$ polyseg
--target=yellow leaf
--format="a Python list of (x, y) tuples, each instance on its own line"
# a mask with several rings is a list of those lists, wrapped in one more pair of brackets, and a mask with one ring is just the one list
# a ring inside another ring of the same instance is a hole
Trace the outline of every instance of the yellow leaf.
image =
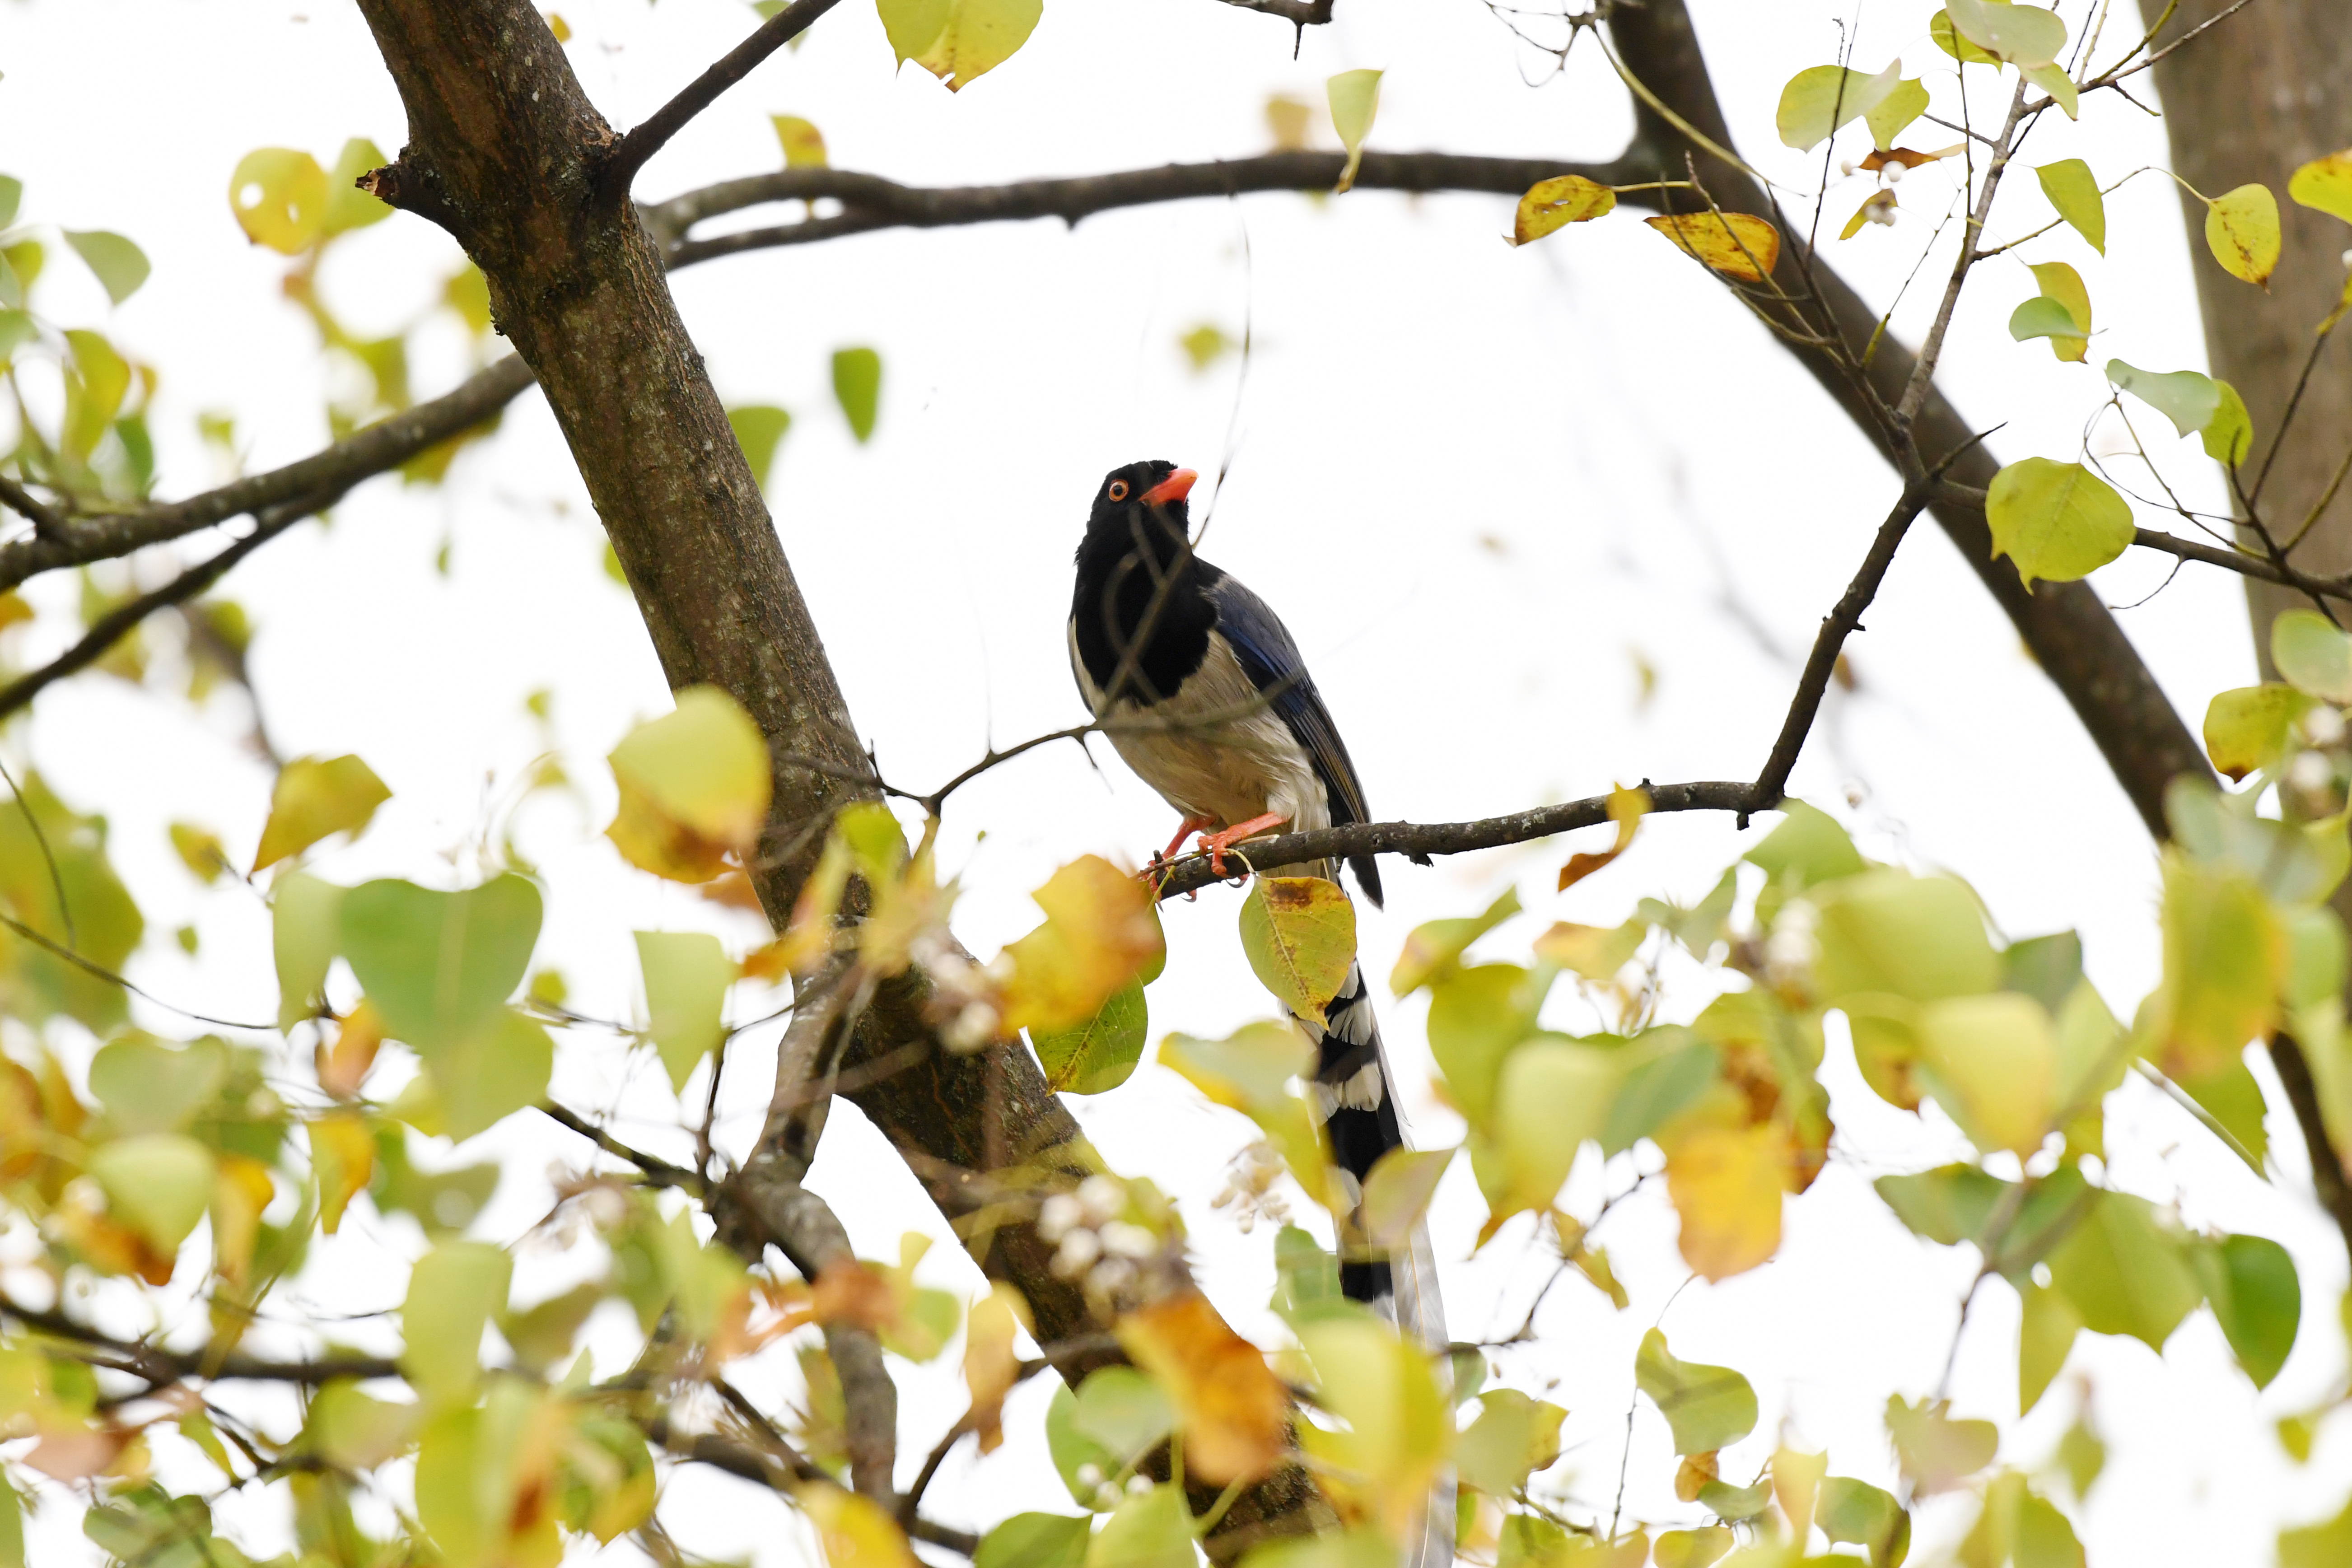
[(1334, 75), (1327, 81), (1327, 95), (1334, 128), (1348, 154), (1347, 162), (1333, 194), (1342, 194), (1350, 189), (1360, 167), (1363, 144), (1376, 118), (1382, 71), (1375, 69), (1356, 69)]
[(1951, 998), (1925, 1005), (1917, 1011), (1918, 1069), (1937, 1101), (1983, 1152), (2004, 1149), (2025, 1158), (2041, 1146), (2056, 1109), (2057, 1041), (2052, 1018), (2042, 1002), (2012, 991)]
[(1599, 984), (1611, 980), (1633, 957), (1647, 933), (1647, 925), (1637, 917), (1616, 928), (1601, 928), (1570, 922), (1557, 922), (1534, 942), (1535, 955)]
[(1644, 220), (1683, 251), (1726, 276), (1750, 282), (1760, 282), (1776, 268), (1781, 237), (1767, 220), (1742, 213), (1709, 213), (1655, 216)]
[(248, 1286), (248, 1273), (255, 1245), (259, 1236), (261, 1215), (276, 1194), (268, 1167), (249, 1156), (225, 1152), (216, 1158), (216, 1174), (210, 1212), (216, 1273), (233, 1289), (243, 1291)]
[(190, 824), (174, 822), (169, 826), (168, 836), (174, 850), (191, 873), (208, 885), (215, 881), (229, 867), (224, 847), (218, 837), (210, 831)]
[(821, 132), (812, 121), (799, 116), (778, 115), (771, 117), (787, 167), (824, 166), (828, 161), (826, 146)]
[(1202, 1294), (1189, 1290), (1129, 1314), (1118, 1321), (1118, 1337), (1138, 1365), (1155, 1379), (1175, 1407), (1182, 1426), (1186, 1470), (1220, 1485), (1262, 1473), (1278, 1461), (1286, 1447), (1290, 1396), (1256, 1348), (1235, 1333)]
[(1566, 174), (1538, 182), (1520, 199), (1516, 213), (1512, 243), (1516, 246), (1527, 245), (1569, 224), (1589, 221), (1612, 211), (1618, 202), (1614, 190), (1580, 175)]
[(2205, 238), (2217, 262), (2230, 274), (2252, 284), (2265, 285), (2281, 255), (2282, 238), (2280, 219), (2274, 195), (2262, 184), (2247, 184), (2210, 201), (2205, 227)]
[(1302, 1426), (1299, 1435), (1312, 1455), (1332, 1467), (1323, 1479), (1353, 1510), (1379, 1521), (1393, 1536), (1401, 1534), (1425, 1502), (1430, 1483), (1451, 1453), (1455, 1435), (1451, 1409), (1440, 1392), (1427, 1355), (1386, 1324), (1360, 1315), (1323, 1319), (1299, 1326), (1298, 1336), (1314, 1367), (1322, 1407), (1348, 1424), (1345, 1433)]
[(359, 1115), (335, 1112), (309, 1123), (312, 1169), (320, 1188), (320, 1215), (322, 1230), (334, 1235), (350, 1199), (369, 1185), (374, 1171), (375, 1145), (372, 1131)]
[(373, 1003), (362, 999), (339, 1023), (332, 1045), (321, 1043), (317, 1051), (317, 1070), (321, 1089), (339, 1099), (355, 1098), (387, 1033), (382, 1015)]
[(1788, 1133), (1776, 1122), (1768, 1122), (1742, 1129), (1701, 1125), (1666, 1150), (1668, 1195), (1682, 1221), (1678, 1247), (1691, 1268), (1712, 1282), (1754, 1268), (1771, 1257), (1780, 1239), (1782, 1199), (1793, 1167)]
[(1003, 950), (1013, 968), (1004, 985), (1003, 1015), (1006, 1029), (1068, 1030), (1093, 1019), (1109, 997), (1139, 975), (1149, 979), (1164, 959), (1164, 942), (1150, 891), (1139, 880), (1099, 857), (1087, 856), (1062, 868), (1032, 896), (1048, 915), (1045, 923)]
[(1364, 1182), (1360, 1218), (1365, 1239), (1373, 1247), (1391, 1249), (1403, 1247), (1413, 1225), (1422, 1218), (1455, 1151), (1412, 1151), (1399, 1146), (1382, 1154)]
[(327, 173), (310, 153), (284, 148), (262, 148), (245, 155), (234, 172), (229, 188), (232, 210), (250, 240), (291, 257), (309, 248), (320, 237), (331, 194)]
[(1601, 853), (1582, 852), (1574, 853), (1559, 873), (1557, 890), (1563, 891), (1612, 862), (1629, 847), (1634, 837), (1640, 820), (1651, 809), (1650, 798), (1644, 790), (1615, 785), (1608, 797), (1607, 813), (1616, 826), (1615, 841), (1610, 849)]
[(2244, 1046), (2258, 1037), (2267, 1038), (2276, 1020), (2278, 989), (2286, 973), (2288, 952), (2285, 931), (2269, 901), (2247, 878), (2167, 853), (2162, 906), (2164, 974), (2156, 1011), (2161, 1047), (2159, 1064), (2175, 1080), (2194, 1081), (2238, 1064)]
[(2289, 196), (2298, 204), (2352, 223), (2352, 148), (2304, 163), (2291, 177), (2288, 187)]
[(968, 1315), (963, 1372), (971, 1407), (966, 1422), (976, 1434), (981, 1453), (992, 1453), (1004, 1440), (1001, 1421), (1003, 1402), (1018, 1379), (1018, 1361), (1013, 1350), (1016, 1331), (1029, 1325), (1029, 1311), (1024, 1299), (1009, 1285), (998, 1281), (988, 1297), (973, 1305)]
[(949, 0), (944, 25), (927, 48), (912, 57), (917, 63), (945, 81), (951, 91), (957, 91), (1007, 59), (1024, 45), (1042, 16), (1042, 0)]
[(770, 805), (772, 780), (767, 746), (754, 723), (734, 699), (713, 686), (696, 686), (678, 692), (674, 712), (634, 728), (609, 758), (620, 790), (619, 811), (605, 833), (631, 863), (668, 879), (696, 883), (709, 881), (725, 868), (722, 858), (727, 852), (747, 853), (755, 846)]
[(2081, 337), (2053, 335), (2049, 340), (2054, 354), (2061, 360), (2077, 362), (2084, 360), (2093, 322), (2092, 306), (2084, 284), (2076, 269), (2063, 261), (2033, 265), (2032, 268), (2042, 296), (2062, 305), (2081, 333)]
[(1899, 58), (1874, 77), (1837, 66), (1820, 66), (1801, 70), (1784, 86), (1776, 114), (1776, 128), (1784, 145), (1808, 152), (1845, 124), (1875, 110), (1902, 82)]
[(340, 831), (358, 837), (391, 792), (356, 754), (325, 760), (304, 758), (285, 765), (273, 790), (271, 812), (262, 834), (252, 869), (257, 872)]

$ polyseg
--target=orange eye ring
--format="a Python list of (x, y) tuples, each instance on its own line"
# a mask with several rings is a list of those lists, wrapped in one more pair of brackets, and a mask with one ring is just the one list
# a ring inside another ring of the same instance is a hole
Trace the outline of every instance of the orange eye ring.
[(1107, 492), (1108, 499), (1114, 502), (1122, 502), (1129, 496), (1130, 489), (1127, 481), (1123, 479), (1115, 479), (1109, 482)]

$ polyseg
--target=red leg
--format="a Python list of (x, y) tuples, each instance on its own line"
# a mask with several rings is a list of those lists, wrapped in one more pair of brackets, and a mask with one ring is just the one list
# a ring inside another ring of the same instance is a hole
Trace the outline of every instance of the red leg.
[(1172, 858), (1186, 838), (1197, 830), (1207, 827), (1213, 819), (1203, 816), (1186, 815), (1165, 848), (1154, 856), (1152, 864), (1156, 866)]
[(1242, 823), (1231, 826), (1214, 834), (1202, 834), (1200, 847), (1209, 852), (1213, 872), (1220, 878), (1224, 877), (1223, 852), (1236, 844), (1256, 834), (1286, 823), (1289, 819), (1278, 814), (1267, 813)]

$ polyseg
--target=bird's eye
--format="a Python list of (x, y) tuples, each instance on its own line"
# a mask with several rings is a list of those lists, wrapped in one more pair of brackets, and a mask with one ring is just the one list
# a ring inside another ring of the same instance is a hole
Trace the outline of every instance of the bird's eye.
[(1114, 502), (1125, 501), (1129, 493), (1129, 486), (1125, 479), (1114, 479), (1109, 484), (1107, 490), (1108, 498)]

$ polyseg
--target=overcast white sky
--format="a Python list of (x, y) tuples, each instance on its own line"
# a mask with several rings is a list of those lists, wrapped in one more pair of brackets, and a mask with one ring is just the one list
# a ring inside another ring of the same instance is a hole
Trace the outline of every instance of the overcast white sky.
[[(1889, 473), (1809, 379), (1712, 281), (1626, 214), (1513, 252), (1507, 199), (1360, 193), (1319, 204), (1280, 194), (1050, 223), (874, 236), (722, 261), (678, 276), (676, 292), (724, 397), (793, 409), (770, 502), (856, 719), (893, 782), (929, 787), (982, 750), (1081, 717), (1062, 650), (1070, 552), (1102, 471), (1141, 456), (1215, 470), (1233, 428), (1234, 462), (1203, 550), (1276, 604), (1300, 639), (1382, 817), (1455, 820), (1639, 781), (1752, 775), (1779, 724), (1803, 649), (1895, 494)], [(283, 752), (364, 755), (395, 794), (363, 841), (318, 857), (321, 875), (468, 881), (485, 801), (548, 743), (522, 699), (554, 689), (553, 733), (585, 797), (533, 806), (521, 833), (551, 892), (541, 951), (592, 1013), (635, 1007), (632, 928), (706, 926), (747, 947), (758, 927), (618, 868), (603, 753), (667, 696), (552, 423), (533, 393), (438, 491), (378, 482), (242, 567), (226, 589), (255, 613), (257, 689)], [(156, 259), (154, 281), (120, 311), (59, 258), (37, 303), (60, 325), (100, 325), (159, 367), (160, 493), (186, 494), (221, 477), (194, 432), (199, 411), (233, 410), (253, 468), (299, 457), (324, 438), (316, 335), (278, 290), (284, 261), (243, 241), (225, 191), (247, 150), (403, 143), (401, 107), (353, 7), (341, 0), (15, 0), (0, 12), (0, 169), (25, 179), (26, 222), (127, 232)], [(650, 198), (777, 163), (768, 114), (814, 119), (839, 164), (916, 183), (982, 183), (1260, 152), (1270, 91), (1319, 99), (1335, 70), (1387, 69), (1375, 147), (1599, 159), (1620, 149), (1626, 98), (1589, 44), (1556, 76), (1475, 0), (1345, 0), (1292, 62), (1287, 27), (1206, 0), (1055, 1), (1022, 54), (960, 95), (893, 63), (872, 6), (852, 0), (679, 136), (643, 176)], [(2078, 927), (2109, 1004), (2126, 1016), (2157, 974), (2151, 847), (2092, 747), (1941, 533), (1923, 527), (1897, 562), (1792, 786), (1852, 820), (1869, 853), (1969, 877), (2011, 934)], [(2303, 1268), (2307, 1330), (2284, 1375), (2256, 1401), (2201, 1315), (2160, 1360), (2131, 1342), (2078, 1348), (2115, 1459), (2080, 1518), (2097, 1562), (2268, 1561), (2272, 1530), (2339, 1504), (2352, 1443), (2332, 1429), (2308, 1472), (2289, 1468), (2267, 1427), (2341, 1384), (2343, 1251), (2313, 1205), (2289, 1121), (2269, 1187), (2136, 1083), (2111, 1102), (2115, 1180), (2207, 1224), (2276, 1236)], [(1838, 1152), (1768, 1268), (1682, 1293), (1664, 1322), (1678, 1352), (1748, 1373), (1767, 1417), (1726, 1472), (1759, 1461), (1780, 1423), (1845, 1473), (1888, 1480), (1879, 1402), (1933, 1390), (1970, 1260), (1915, 1243), (1875, 1205), (1870, 1176), (1938, 1163), (1958, 1142), (1872, 1100), (1833, 1044)], [(91, 676), (52, 693), (5, 741), (80, 808), (101, 811), (157, 938), (133, 972), (152, 991), (199, 1010), (263, 1017), (274, 1005), (264, 909), (242, 890), (202, 891), (170, 856), (164, 824), (196, 819), (249, 856), (266, 811), (269, 776), (236, 742), (236, 726)], [(1168, 811), (1114, 761), (1059, 747), (997, 771), (955, 798), (942, 843), (968, 889), (957, 929), (983, 953), (1035, 922), (1025, 891), (1082, 851), (1138, 859), (1165, 839)], [(1654, 822), (1620, 865), (1557, 898), (1558, 844), (1389, 870), (1390, 910), (1361, 912), (1367, 966), (1381, 975), (1415, 922), (1474, 910), (1515, 881), (1531, 911), (1481, 950), (1509, 957), (1552, 918), (1614, 923), (1645, 893), (1696, 897), (1756, 836), (1697, 816)], [(1664, 1200), (1643, 1195), (1601, 1232), (1635, 1300), (1622, 1316), (1576, 1280), (1558, 1289), (1513, 1377), (1568, 1405), (1571, 1506), (1605, 1506), (1617, 1472), (1634, 1344), (1685, 1279)], [(1112, 1161), (1182, 1195), (1212, 1295), (1244, 1328), (1266, 1329), (1265, 1247), (1206, 1208), (1244, 1128), (1150, 1067), (1077, 1113)], [(2091, 363), (2202, 367), (2196, 309), (2170, 182), (2151, 174), (2109, 197), (2111, 260), (2061, 231), (2030, 255), (2081, 267), (2099, 310)], [(2004, 458), (2074, 456), (2100, 381), (2003, 330), (2032, 279), (2010, 261), (1979, 273), (1956, 323), (1943, 383)], [(573, 67), (616, 126), (637, 121), (751, 25), (737, 0), (571, 0)], [(1840, 8), (1818, 0), (1693, 0), (1741, 150), (1799, 191), (1820, 172), (1770, 132), (1780, 83), (1838, 47)], [(2213, 693), (2255, 678), (2236, 584), (2191, 569), (2122, 621), (2193, 725)], [(391, 331), (425, 313), (458, 258), (452, 241), (404, 215), (339, 246), (323, 284), (355, 331)], [(1268, 1010), (1233, 941), (1234, 893), (1170, 909), (1171, 969), (1152, 992), (1153, 1028), (1219, 1033)], [(894, 1256), (900, 1230), (945, 1231), (894, 1156), (845, 1108), (814, 1173), (868, 1256)], [(1436, 1208), (1457, 1337), (1508, 1331), (1541, 1274), (1521, 1225), (1463, 1264), (1478, 1205), (1458, 1168)], [(951, 1461), (932, 1495), (943, 1517), (974, 1522), (1066, 1501), (1043, 1462), (1033, 1385), (1000, 1454)], [(730, 1481), (680, 1474), (682, 1542), (774, 1565), (803, 1560), (779, 1509)], [(413, 1232), (370, 1223), (321, 1249), (299, 1299), (344, 1313), (395, 1305)], [(666, 1088), (605, 1038), (569, 1047), (558, 1089), (645, 1134), (676, 1116)], [(2085, 155), (2104, 181), (2163, 158), (2158, 123), (2111, 100), (2036, 132), (2027, 162)], [(2014, 1297), (1990, 1289), (1958, 1355), (1961, 1413), (2014, 1417)], [(1854, 63), (1924, 73), (1948, 112), (1954, 77), (1926, 37), (1924, 0), (1880, 0), (1861, 16)], [(582, 1151), (528, 1123), (489, 1138), (513, 1169), (480, 1234), (509, 1240), (543, 1212), (546, 1166)], [(1910, 214), (1829, 251), (1871, 299), (1892, 300), (1932, 224)], [(860, 342), (886, 361), (880, 430), (862, 449), (830, 403), (828, 355)], [(962, 1407), (953, 1356), (907, 1379), (908, 1468)], [(1663, 1423), (1637, 1417), (1631, 1511), (1676, 1522)], [(1249, 321), (1257, 352), (1195, 376), (1175, 342), (1197, 323)], [(2074, 1415), (2070, 1383), (2004, 1435), (2004, 1460), (2038, 1463)], [(454, 384), (470, 350), (446, 314), (417, 342), (418, 392)], [(730, 1073), (736, 1146), (756, 1128), (771, 1028)], [(2127, 557), (2095, 580), (2119, 605), (2156, 591), (2169, 563)], [(1427, 1073), (1417, 1004), (1385, 1010), (1408, 1079)], [(39, 1526), (44, 1563), (88, 1557), (61, 1498)], [(2176, 485), (2219, 495), (2193, 441), (2166, 454)], [(1425, 1145), (1459, 1129), (1419, 1088), (1406, 1107)], [(2024, 181), (1995, 227), (2013, 236), (2050, 216)], [(1940, 213), (1945, 174), (1929, 169), (1901, 186), (1913, 208)], [(943, 1247), (925, 1277), (976, 1292), (978, 1273)], [(1922, 1515), (1923, 1548), (1966, 1526), (1948, 1501)], [(26, 664), (67, 635), (54, 616), (10, 649)], [(285, 1521), (240, 1504), (252, 1545), (270, 1549)], [(1915, 342), (1934, 289), (1921, 286), (1895, 316)], [(527, 1254), (525, 1292), (576, 1266)], [(167, 941), (184, 920), (204, 933), (195, 963)], [(1868, 185), (1832, 191), (1832, 232)]]

